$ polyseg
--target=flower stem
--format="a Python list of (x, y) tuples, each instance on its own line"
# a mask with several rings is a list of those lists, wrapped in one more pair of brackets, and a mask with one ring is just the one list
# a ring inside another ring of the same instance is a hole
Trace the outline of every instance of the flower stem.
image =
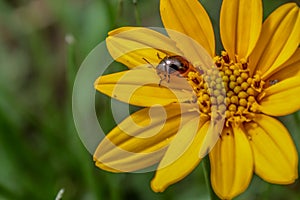
[(137, 1), (139, 0), (133, 0), (133, 2), (135, 9), (135, 13), (134, 11), (135, 15), (136, 23), (137, 26), (141, 26), (141, 22), (140, 15), (137, 5)]
[(213, 200), (219, 200), (219, 199), (215, 193), (214, 192), (211, 186), (210, 177), (210, 166), (209, 157), (207, 156), (203, 158), (202, 163), (203, 170), (205, 178), (205, 181), (210, 195), (210, 199)]

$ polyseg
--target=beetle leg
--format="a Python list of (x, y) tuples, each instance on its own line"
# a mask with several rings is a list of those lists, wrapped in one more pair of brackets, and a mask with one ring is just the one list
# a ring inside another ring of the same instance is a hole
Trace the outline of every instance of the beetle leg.
[(167, 83), (171, 82), (170, 81), (170, 67), (166, 67), (165, 65), (165, 71), (167, 72), (166, 76), (167, 74)]
[(161, 87), (161, 83), (163, 79), (160, 79), (159, 83), (158, 84), (159, 87)]

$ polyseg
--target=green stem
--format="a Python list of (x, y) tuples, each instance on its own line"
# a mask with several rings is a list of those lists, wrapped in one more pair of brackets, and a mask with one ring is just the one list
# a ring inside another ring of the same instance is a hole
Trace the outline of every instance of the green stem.
[(204, 175), (207, 187), (210, 195), (210, 199), (213, 200), (219, 200), (219, 199), (215, 193), (214, 192), (211, 186), (210, 177), (210, 165), (209, 158), (207, 155), (204, 159), (203, 157), (202, 163), (203, 171), (204, 171)]
[(118, 2), (117, 15), (118, 17), (122, 17), (123, 15), (123, 9), (124, 5), (123, 0), (119, 0)]
[(77, 70), (76, 65), (77, 67), (76, 63), (75, 42), (76, 42), (74, 36), (70, 34), (68, 35), (67, 35), (65, 39), (67, 43), (67, 80), (68, 91), (70, 96), (72, 95), (73, 84), (74, 82)]
[(141, 21), (139, 11), (137, 5), (137, 0), (133, 0), (133, 2), (135, 9), (135, 14), (136, 24), (137, 26), (141, 26)]

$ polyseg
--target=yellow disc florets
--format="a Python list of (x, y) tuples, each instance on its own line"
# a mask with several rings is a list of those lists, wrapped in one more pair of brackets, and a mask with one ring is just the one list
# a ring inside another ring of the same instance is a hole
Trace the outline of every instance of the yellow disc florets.
[(226, 52), (222, 52), (222, 56), (216, 56), (214, 59), (217, 67), (206, 70), (203, 70), (203, 74), (199, 74), (198, 72), (190, 72), (188, 75), (188, 81), (192, 87), (197, 97), (197, 100), (201, 114), (210, 115), (213, 113), (218, 113), (217, 117), (223, 116), (226, 120), (226, 127), (233, 123), (236, 124), (251, 121), (255, 114), (255, 113), (259, 113), (257, 99), (258, 95), (262, 92), (263, 88), (264, 82), (258, 73), (252, 75), (248, 67), (247, 61), (243, 59), (238, 61), (238, 62), (231, 60)]

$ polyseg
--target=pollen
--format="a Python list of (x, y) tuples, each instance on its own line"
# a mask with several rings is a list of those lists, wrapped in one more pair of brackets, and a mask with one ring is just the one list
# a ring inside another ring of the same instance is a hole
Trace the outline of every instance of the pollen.
[(187, 79), (193, 90), (197, 98), (197, 102), (199, 106), (200, 113), (212, 117), (212, 112), (216, 112), (218, 114), (213, 117), (221, 117), (225, 118), (226, 126), (229, 126), (234, 124), (239, 125), (240, 123), (252, 121), (256, 113), (259, 113), (258, 106), (258, 95), (263, 92), (263, 87), (265, 83), (261, 78), (259, 71), (252, 75), (249, 69), (248, 62), (244, 59), (237, 61), (237, 59), (231, 60), (228, 55), (227, 52), (223, 51), (220, 56), (216, 56), (214, 59), (216, 67), (206, 70), (203, 74), (193, 71), (189, 72)]

